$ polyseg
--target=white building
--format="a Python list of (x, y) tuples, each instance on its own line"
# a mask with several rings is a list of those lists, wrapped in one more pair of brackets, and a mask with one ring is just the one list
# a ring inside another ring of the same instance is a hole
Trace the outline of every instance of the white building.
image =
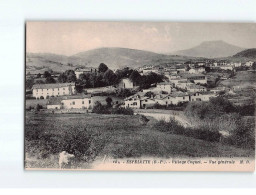
[(193, 84), (194, 85), (190, 85), (185, 88), (188, 92), (202, 92), (207, 91), (207, 88), (202, 86)]
[(220, 66), (219, 68), (223, 70), (231, 70), (231, 72), (234, 68), (235, 67), (231, 65), (227, 65), (225, 66)]
[(45, 99), (49, 97), (58, 96), (71, 95), (76, 93), (75, 88), (75, 83), (58, 83), (54, 84), (37, 84), (33, 85), (32, 89), (33, 91), (33, 97), (35, 97), (37, 99), (43, 98)]
[(75, 70), (76, 78), (79, 79), (79, 77), (81, 74), (90, 73), (94, 71), (94, 73), (96, 69), (88, 68), (84, 69), (86, 68), (82, 69), (77, 69)]
[(160, 82), (162, 83), (157, 83), (157, 84), (156, 88), (160, 91), (165, 91), (163, 92), (171, 93), (173, 88), (173, 83), (167, 82)]
[(119, 88), (128, 89), (132, 89), (134, 87), (134, 83), (129, 79), (127, 78), (123, 78), (125, 79), (122, 79), (118, 85)]
[(62, 105), (62, 108), (67, 109), (92, 109), (93, 105), (92, 104), (92, 100), (90, 96), (86, 97), (80, 97), (74, 98), (76, 97), (70, 97), (66, 99), (64, 99), (61, 101)]
[(205, 68), (203, 67), (200, 67), (196, 68), (191, 68), (188, 72), (191, 74), (197, 74), (205, 72)]
[(208, 92), (197, 92), (195, 93), (190, 94), (190, 101), (209, 101), (211, 97), (212, 98), (218, 96), (214, 93)]
[(252, 61), (247, 61), (245, 64), (245, 66), (250, 67), (252, 66), (254, 62)]

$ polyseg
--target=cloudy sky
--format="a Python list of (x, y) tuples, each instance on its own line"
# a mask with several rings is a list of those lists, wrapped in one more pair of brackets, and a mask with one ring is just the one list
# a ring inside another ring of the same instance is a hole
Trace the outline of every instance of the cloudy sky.
[(222, 40), (228, 43), (245, 48), (256, 48), (256, 24), (238, 24), (232, 23), (228, 24), (222, 23), (165, 23), (133, 22), (49, 22), (28, 22), (26, 25), (26, 48), (27, 52), (40, 53), (53, 53), (57, 54), (70, 55), (89, 50), (102, 47), (119, 47), (137, 49), (151, 51), (161, 53), (170, 53), (179, 50), (191, 48), (198, 45), (204, 41)]

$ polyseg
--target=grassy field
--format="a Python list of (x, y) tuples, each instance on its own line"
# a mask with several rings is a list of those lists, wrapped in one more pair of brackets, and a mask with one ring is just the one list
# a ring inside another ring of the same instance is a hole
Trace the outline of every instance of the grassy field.
[[(85, 128), (90, 131), (99, 136), (95, 136), (95, 142), (93, 143), (92, 151), (93, 157), (87, 161), (79, 160), (75, 161), (72, 168), (89, 168), (95, 159), (95, 158), (100, 159), (106, 155), (110, 158), (148, 157), (205, 157), (223, 157), (231, 155), (237, 157), (242, 156), (252, 156), (254, 152), (251, 150), (245, 150), (218, 143), (205, 141), (188, 137), (157, 131), (154, 127), (156, 120), (152, 118), (149, 118), (150, 120), (146, 126), (142, 125), (139, 121), (139, 116), (112, 115), (82, 114), (34, 114), (27, 112), (26, 117), (26, 127), (25, 131), (26, 135), (34, 131), (38, 131), (46, 135), (50, 135), (56, 139), (65, 132), (73, 131), (76, 128)], [(45, 152), (50, 154), (42, 157), (40, 154), (44, 149), (40, 148), (40, 141), (38, 145), (33, 145), (32, 141), (25, 140), (26, 159), (26, 168), (58, 168), (58, 153), (62, 152), (55, 148), (54, 153)]]

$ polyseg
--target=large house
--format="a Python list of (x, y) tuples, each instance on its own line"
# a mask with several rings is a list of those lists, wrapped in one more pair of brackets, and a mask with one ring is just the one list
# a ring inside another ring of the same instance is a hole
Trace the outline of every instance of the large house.
[(32, 90), (33, 97), (34, 97), (37, 99), (45, 99), (50, 97), (57, 96), (71, 95), (76, 93), (75, 88), (75, 83), (58, 83), (54, 84), (37, 84), (33, 85)]
[(171, 93), (173, 88), (173, 83), (167, 82), (160, 82), (162, 83), (157, 83), (157, 84), (156, 88), (160, 91), (165, 91), (163, 92)]
[(75, 72), (76, 78), (79, 79), (79, 76), (82, 74), (95, 72), (96, 70), (97, 69), (88, 68), (84, 68), (82, 69), (76, 69)]
[(67, 109), (91, 109), (92, 107), (92, 101), (91, 96), (88, 96), (84, 97), (68, 97), (67, 99), (63, 99), (61, 102), (62, 104), (62, 108)]

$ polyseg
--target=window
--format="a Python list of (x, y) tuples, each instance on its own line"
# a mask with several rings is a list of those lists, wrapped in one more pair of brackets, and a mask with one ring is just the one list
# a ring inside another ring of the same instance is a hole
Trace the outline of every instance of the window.
[(145, 102), (148, 102), (148, 100), (145, 100)]
[(51, 90), (54, 91), (54, 88)]
[(59, 87), (58, 90), (59, 92)]
[(186, 97), (183, 97), (183, 101), (185, 98)]
[(38, 88), (36, 91), (38, 92)]
[(74, 104), (72, 105), (75, 105), (75, 101), (71, 102)]
[(84, 101), (82, 101), (82, 104), (84, 104)]
[(91, 100), (89, 100), (89, 104), (91, 104)]
[(65, 88), (62, 89), (65, 90)]
[(65, 95), (65, 92), (62, 93)]

